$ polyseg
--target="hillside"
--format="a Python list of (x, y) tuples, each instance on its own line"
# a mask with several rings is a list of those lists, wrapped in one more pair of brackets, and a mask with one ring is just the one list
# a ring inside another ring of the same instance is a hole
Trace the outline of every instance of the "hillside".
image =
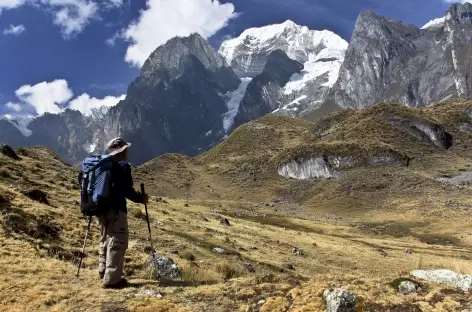
[[(472, 299), (469, 293), (450, 287), (412, 279), (424, 285), (421, 291), (406, 295), (400, 294), (390, 285), (400, 278), (413, 278), (408, 273), (414, 269), (449, 269), (466, 274), (472, 273), (470, 249), (472, 245), (470, 185), (453, 183), (456, 176), (468, 177), (471, 160), (472, 101), (451, 100), (432, 107), (418, 110), (386, 102), (365, 110), (349, 110), (331, 114), (314, 124), (307, 121), (277, 116), (267, 116), (239, 127), (224, 141), (209, 151), (194, 158), (173, 154), (164, 155), (135, 169), (135, 184), (144, 182), (152, 196), (150, 206), (153, 235), (158, 253), (172, 257), (184, 273), (181, 281), (164, 281), (159, 285), (151, 281), (147, 263), (147, 229), (138, 205), (130, 204), (130, 248), (127, 253), (125, 271), (133, 286), (122, 290), (103, 290), (96, 273), (98, 229), (94, 222), (81, 278), (75, 279), (75, 265), (86, 227), (75, 201), (79, 199), (76, 183), (76, 171), (48, 149), (37, 147), (18, 150), (19, 160), (0, 154), (0, 270), (7, 273), (0, 277), (0, 311), (325, 311), (323, 291), (332, 287), (342, 287), (359, 295), (359, 311), (468, 311)], [(328, 178), (288, 179), (279, 174), (280, 167), (288, 163), (302, 164), (320, 156), (336, 175)], [(371, 162), (370, 158), (388, 153), (402, 160), (394, 163)], [(334, 157), (359, 160), (335, 167)], [(38, 191), (47, 192), (47, 203)], [(161, 293), (162, 297), (152, 296), (150, 290)], [(222, 253), (214, 252), (215, 247), (223, 249)]]

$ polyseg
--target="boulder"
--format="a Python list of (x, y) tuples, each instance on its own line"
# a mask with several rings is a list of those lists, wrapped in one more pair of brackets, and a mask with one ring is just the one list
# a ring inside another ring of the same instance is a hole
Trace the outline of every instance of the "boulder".
[(148, 259), (148, 263), (153, 272), (156, 277), (173, 280), (176, 279), (180, 279), (182, 275), (182, 271), (174, 262), (171, 258), (163, 256), (156, 255), (155, 260), (151, 254)]
[(472, 291), (472, 275), (460, 275), (453, 271), (449, 270), (441, 269), (443, 270), (415, 270), (410, 272), (410, 275), (416, 278), (424, 280), (430, 282), (438, 284), (443, 284), (458, 288), (464, 291)]
[(340, 288), (334, 289), (328, 289), (324, 291), (323, 296), (326, 302), (327, 306), (327, 312), (355, 312), (357, 303), (357, 295), (344, 289)]
[(225, 252), (225, 250), (221, 248), (217, 247), (216, 247), (212, 249), (213, 252), (219, 254), (224, 254)]
[(421, 287), (415, 283), (411, 281), (406, 280), (404, 281), (403, 281), (399, 284), (398, 289), (399, 292), (405, 294), (415, 293), (416, 292), (421, 291)]
[(0, 144), (0, 154), (2, 154), (7, 157), (17, 160), (19, 160), (20, 159), (12, 148), (8, 145), (4, 144)]

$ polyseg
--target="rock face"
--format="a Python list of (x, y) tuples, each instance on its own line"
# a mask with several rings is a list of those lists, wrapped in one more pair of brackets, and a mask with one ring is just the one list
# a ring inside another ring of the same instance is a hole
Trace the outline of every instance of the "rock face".
[(472, 291), (472, 275), (460, 275), (450, 270), (415, 270), (410, 272), (410, 275), (416, 278), (424, 280), (430, 282), (440, 284), (444, 284), (460, 289), (464, 291)]
[(131, 160), (139, 164), (165, 153), (180, 153), (192, 156), (207, 149), (220, 141), (225, 134), (223, 127), (223, 116), (228, 110), (222, 95), (239, 87), (240, 81), (221, 56), (197, 33), (185, 38), (174, 38), (153, 52), (142, 68), (140, 76), (130, 85), (126, 99), (110, 109), (105, 122), (105, 135), (107, 139), (118, 136), (126, 137), (134, 146), (135, 153), (131, 153)]
[(40, 145), (49, 147), (66, 161), (72, 163), (80, 160), (89, 154), (95, 152), (104, 152), (104, 139), (102, 124), (91, 117), (84, 116), (80, 112), (72, 110), (66, 110), (60, 114), (46, 114), (33, 120), (28, 127), (33, 133), (26, 139), (27, 145)]
[(15, 148), (19, 148), (25, 144), (25, 137), (12, 123), (12, 122), (2, 119), (0, 119), (0, 142), (7, 144)]
[(327, 306), (327, 312), (355, 312), (357, 303), (357, 296), (353, 293), (349, 292), (346, 290), (339, 288), (335, 289), (329, 289), (324, 291), (323, 296), (326, 302)]
[(370, 11), (361, 13), (356, 23), (351, 42), (347, 50), (345, 60), (340, 70), (338, 80), (331, 91), (327, 101), (331, 101), (343, 108), (353, 107), (358, 108), (369, 106), (381, 101), (391, 101), (417, 107), (432, 104), (452, 97), (471, 98), (471, 62), (468, 56), (472, 51), (472, 4), (453, 4), (446, 16), (444, 24), (436, 22), (422, 30), (412, 25), (407, 25), (397, 21), (378, 16)]
[(296, 61), (292, 60), (281, 50), (275, 50), (269, 55), (263, 71), (251, 81), (248, 86), (245, 94), (239, 106), (239, 110), (235, 118), (235, 125), (240, 125), (249, 121), (265, 115), (279, 108), (278, 100), (283, 94), (282, 90), (293, 74), (298, 73), (303, 69), (303, 65)]

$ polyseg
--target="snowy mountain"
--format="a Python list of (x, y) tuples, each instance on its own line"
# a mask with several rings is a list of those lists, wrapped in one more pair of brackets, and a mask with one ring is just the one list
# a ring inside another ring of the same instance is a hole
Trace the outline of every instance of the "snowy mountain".
[[(241, 78), (253, 78), (262, 73), (270, 53), (276, 50), (281, 50), (290, 58), (304, 65), (302, 72), (294, 74), (284, 88), (283, 94), (271, 106), (277, 107), (277, 113), (299, 116), (306, 114), (317, 107), (318, 103), (323, 102), (331, 86), (336, 82), (339, 70), (344, 59), (345, 52), (348, 46), (347, 42), (333, 32), (325, 30), (321, 31), (311, 30), (304, 26), (298, 25), (291, 21), (287, 21), (281, 24), (249, 29), (243, 32), (239, 37), (223, 42), (219, 50), (220, 54), (224, 56), (235, 72)], [(290, 109), (285, 108), (289, 105)]]

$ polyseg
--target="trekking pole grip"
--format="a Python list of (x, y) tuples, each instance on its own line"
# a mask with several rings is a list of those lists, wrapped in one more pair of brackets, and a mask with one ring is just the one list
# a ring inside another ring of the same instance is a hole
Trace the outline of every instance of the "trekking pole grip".
[(144, 183), (141, 183), (141, 192), (144, 196), (145, 192), (145, 188)]

